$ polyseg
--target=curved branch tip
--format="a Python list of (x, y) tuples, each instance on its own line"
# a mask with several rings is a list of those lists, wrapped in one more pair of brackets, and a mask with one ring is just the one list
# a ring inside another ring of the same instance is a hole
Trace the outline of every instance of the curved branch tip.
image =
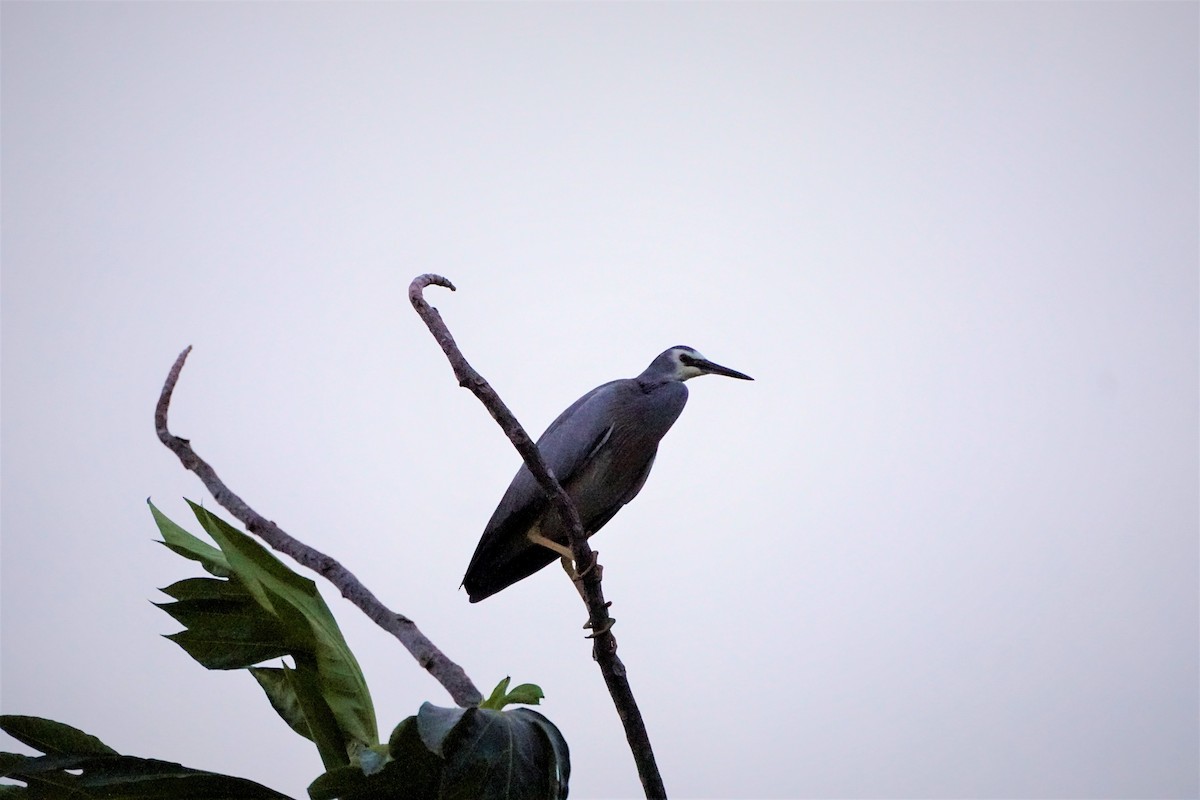
[(421, 296), (423, 289), (430, 285), (438, 285), (456, 292), (456, 288), (450, 280), (440, 275), (432, 273), (426, 273), (415, 278), (411, 283), (409, 289), (409, 296), (411, 301), (416, 302)]
[(159, 440), (170, 447), (169, 440), (172, 436), (169, 431), (167, 420), (170, 401), (176, 384), (178, 380), (185, 362), (192, 349), (192, 345), (188, 345), (178, 356), (170, 369), (161, 391), (159, 400), (156, 406), (155, 417), (155, 425)]

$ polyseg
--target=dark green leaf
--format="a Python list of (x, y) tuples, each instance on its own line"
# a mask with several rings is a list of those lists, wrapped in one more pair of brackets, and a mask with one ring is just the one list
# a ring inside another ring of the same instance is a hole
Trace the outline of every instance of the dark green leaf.
[(225, 636), (204, 631), (185, 630), (165, 637), (179, 645), (193, 658), (208, 669), (237, 669), (289, 654), (289, 650), (281, 645), (252, 641), (248, 642), (240, 641), (233, 635)]
[(444, 762), (439, 800), (531, 800), (535, 798), (554, 800), (566, 797), (570, 769), (567, 745), (555, 726), (534, 710), (521, 708), (508, 712), (482, 708), (441, 708), (425, 702), (416, 717), (416, 728), (421, 742), (431, 752), (441, 756)]
[(4, 777), (26, 783), (28, 788), (20, 792), (11, 791), (21, 787), (4, 786), (0, 796), (25, 797), (36, 800), (182, 800), (287, 800), (286, 796), (248, 780), (187, 768), (175, 763), (120, 755), (94, 737), (64, 724), (38, 718), (0, 716), (0, 729), (47, 754), (37, 757), (3, 754)]
[(537, 726), (515, 713), (483, 709), (468, 709), (443, 743), (445, 763), (440, 797), (446, 800), (533, 800), (538, 797), (550, 800), (564, 796), (553, 759), (554, 755)]
[(389, 753), (392, 759), (385, 769), (402, 770), (410, 784), (414, 797), (433, 796), (440, 781), (442, 765), (441, 760), (426, 747), (420, 738), (416, 716), (411, 716), (402, 721), (393, 731), (388, 741)]
[(8, 770), (14, 765), (22, 763), (27, 757), (19, 754), (4, 752), (0, 752), (0, 777), (4, 777), (8, 774)]
[(284, 721), (298, 734), (311, 740), (312, 736), (309, 727), (288, 676), (287, 667), (281, 668), (251, 667), (249, 671), (262, 687), (272, 706)]
[(352, 763), (356, 760), (364, 775), (371, 776), (380, 773), (389, 762), (390, 758), (385, 745), (378, 745), (370, 748), (358, 748), (352, 756)]
[(178, 599), (172, 603), (155, 604), (185, 626), (187, 630), (167, 637), (181, 646), (208, 669), (232, 669), (243, 668), (290, 653), (295, 649), (278, 620), (263, 609), (237, 579), (222, 580), (207, 578), (195, 578), (176, 582), (162, 591)]
[(271, 669), (254, 674), (275, 709), (293, 730), (315, 742), (327, 769), (350, 763), (347, 749), (352, 743), (364, 748), (379, 744), (371, 698), (360, 669), (314, 583), (292, 571), (258, 543), (195, 504), (190, 504), (198, 520), (220, 548), (214, 548), (188, 533), (150, 506), (166, 542), (177, 551), (227, 579), (195, 578), (179, 581), (162, 590), (175, 600), (159, 606), (186, 628), (168, 637), (186, 650), (192, 657), (210, 669), (250, 668), (281, 656), (292, 656), (296, 669), (286, 672)]
[(312, 581), (291, 571), (259, 544), (195, 504), (190, 504), (200, 523), (219, 546), (240, 580), (261, 605), (274, 611), (290, 637), (298, 643), (303, 642), (316, 658), (316, 667), (320, 675), (320, 691), (347, 740), (370, 746), (378, 743), (378, 729), (368, 688), (357, 662), (342, 636), (337, 624)]
[(297, 652), (293, 656), (296, 660), (296, 668), (285, 673), (308, 726), (326, 769), (348, 764), (350, 751), (361, 744), (350, 737), (339, 724), (329, 703), (314, 659), (310, 654)]
[(213, 578), (187, 578), (159, 590), (176, 600), (248, 600), (253, 598), (245, 591), (235, 579), (225, 580)]
[(545, 746), (551, 751), (551, 773), (549, 777), (551, 792), (549, 796), (559, 798), (566, 798), (570, 774), (570, 762), (568, 745), (558, 728), (545, 716), (531, 709), (521, 708), (508, 712), (521, 718), (536, 728), (544, 739)]
[(360, 767), (348, 766), (329, 771), (313, 782), (308, 789), (311, 800), (433, 800), (437, 799), (442, 761), (426, 749), (417, 734), (416, 717), (409, 717), (394, 730), (388, 745), (390, 758), (378, 773), (367, 775)]
[(114, 755), (118, 752), (106, 745), (97, 738), (68, 725), (39, 717), (15, 715), (2, 715), (0, 719), (0, 729), (15, 739), (46, 754), (70, 753), (75, 754)]
[(447, 708), (435, 706), (428, 702), (424, 702), (420, 708), (416, 717), (418, 733), (422, 742), (429, 751), (439, 756), (445, 756), (444, 749), (445, 740), (469, 709), (457, 707), (453, 708)]

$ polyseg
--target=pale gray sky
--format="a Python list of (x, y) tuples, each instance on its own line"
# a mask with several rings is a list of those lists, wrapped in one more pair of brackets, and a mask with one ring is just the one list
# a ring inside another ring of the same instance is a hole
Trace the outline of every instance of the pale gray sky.
[[(758, 380), (699, 379), (643, 493), (597, 537), (619, 641), (672, 797), (1196, 797), (1198, 786), (1198, 483), (1198, 4), (1188, 3), (735, 4), (89, 4), (3, 2), (3, 538), (1, 710), (56, 718), (94, 733), (121, 751), (249, 777), (299, 797), (321, 769), (314, 748), (284, 728), (247, 675), (207, 673), (161, 635), (178, 628), (149, 602), (192, 567), (156, 544), (145, 496), (182, 522), (185, 496), (213, 503), (154, 437), (151, 412), (167, 367), (187, 343), (196, 346), (177, 393), (173, 424), (256, 509), (348, 565), (391, 606), (409, 615), (484, 688), (506, 676), (539, 683), (573, 751), (573, 798), (628, 798), (639, 790), (622, 732), (580, 629), (586, 613), (562, 573), (550, 569), (476, 606), (457, 587), (476, 542), (518, 459), (478, 402), (460, 387), (403, 294), (416, 273), (443, 272), (461, 291), (430, 291), (466, 353), (535, 435), (570, 401), (602, 381), (636, 374), (662, 349), (682, 342)], [(391, 639), (330, 591), (326, 593), (370, 681), (384, 732), (426, 700), (451, 702)]]

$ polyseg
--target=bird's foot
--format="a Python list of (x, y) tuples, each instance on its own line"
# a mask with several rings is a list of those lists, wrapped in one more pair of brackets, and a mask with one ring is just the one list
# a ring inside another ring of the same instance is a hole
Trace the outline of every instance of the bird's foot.
[(598, 562), (598, 551), (592, 550), (592, 562), (581, 570), (577, 569), (576, 564), (572, 558), (565, 555), (560, 557), (560, 562), (564, 570), (573, 582), (578, 583), (594, 569), (602, 572), (602, 567)]
[(581, 570), (577, 572), (574, 579), (577, 580), (581, 579), (590, 573), (594, 569), (602, 569), (599, 564), (598, 559), (599, 554), (597, 550), (593, 550), (591, 563)]
[[(586, 638), (594, 639), (608, 632), (612, 628), (615, 623), (616, 619), (608, 615), (599, 628), (596, 627), (591, 620), (584, 623), (583, 628), (593, 630)], [(605, 603), (605, 609), (611, 607), (611, 601)]]

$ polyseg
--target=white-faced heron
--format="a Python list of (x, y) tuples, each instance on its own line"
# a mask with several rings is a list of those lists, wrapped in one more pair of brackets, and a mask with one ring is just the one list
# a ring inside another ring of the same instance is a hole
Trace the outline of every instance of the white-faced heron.
[[(689, 393), (682, 382), (707, 373), (751, 381), (752, 377), (709, 361), (691, 347), (677, 346), (662, 352), (637, 378), (616, 380), (593, 389), (562, 412), (536, 443), (545, 461), (574, 502), (587, 537), (595, 533), (641, 490), (653, 464), (659, 442), (682, 412)], [(547, 566), (560, 556), (571, 559), (565, 528), (529, 469), (522, 465), (490, 519), (462, 581), (472, 603), (480, 601)]]

